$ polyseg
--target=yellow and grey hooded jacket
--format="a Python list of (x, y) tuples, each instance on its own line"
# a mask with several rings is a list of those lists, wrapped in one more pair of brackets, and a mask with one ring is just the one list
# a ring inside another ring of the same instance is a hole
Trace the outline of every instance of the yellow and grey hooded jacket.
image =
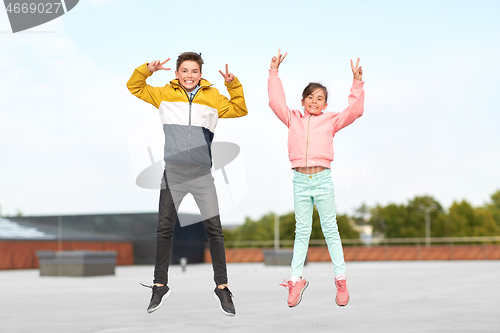
[(189, 99), (188, 94), (176, 78), (164, 87), (153, 87), (145, 83), (146, 79), (153, 74), (148, 69), (146, 63), (136, 69), (127, 83), (128, 90), (137, 97), (153, 105), (158, 109), (165, 136), (164, 155), (165, 163), (190, 164), (205, 166), (211, 168), (212, 164), (211, 147), (215, 129), (219, 118), (234, 118), (244, 116), (248, 113), (245, 102), (242, 85), (236, 77), (231, 83), (224, 82), (232, 99), (224, 96), (205, 79), (201, 79), (199, 83), (200, 87), (193, 99)]

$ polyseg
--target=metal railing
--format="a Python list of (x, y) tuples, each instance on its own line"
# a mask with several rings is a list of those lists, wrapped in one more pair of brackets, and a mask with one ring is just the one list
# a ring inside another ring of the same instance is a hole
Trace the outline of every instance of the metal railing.
[[(455, 244), (478, 243), (484, 244), (489, 243), (500, 243), (500, 236), (485, 236), (483, 237), (447, 237), (415, 238), (375, 238), (371, 240), (371, 243), (367, 245), (362, 239), (342, 239), (342, 245), (349, 245), (374, 246), (397, 244), (421, 245), (429, 243), (429, 246), (439, 244), (446, 244), (450, 245)], [(239, 247), (273, 247), (275, 244), (275, 240), (249, 240), (245, 241), (226, 241), (224, 245), (228, 248)], [(294, 241), (292, 240), (279, 240), (279, 247), (293, 247)], [(326, 245), (326, 241), (323, 239), (311, 239), (309, 242), (310, 245)]]

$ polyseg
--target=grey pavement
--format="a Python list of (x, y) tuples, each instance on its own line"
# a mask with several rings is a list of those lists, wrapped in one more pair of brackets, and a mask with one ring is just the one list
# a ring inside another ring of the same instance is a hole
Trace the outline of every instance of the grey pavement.
[(0, 332), (107, 332), (250, 332), (254, 333), (333, 332), (500, 332), (500, 261), (418, 261), (414, 262), (347, 262), (347, 279), (351, 300), (347, 307), (338, 307), (334, 302), (335, 292), (331, 263), (310, 263), (305, 267), (304, 276), (310, 283), (299, 306), (290, 310), (286, 304), (287, 290), (277, 285), (291, 273), (288, 267), (248, 263), (228, 264), (229, 286), (235, 297), (236, 317), (228, 317), (222, 314), (211, 294), (214, 287), (211, 264), (189, 265), (183, 274), (180, 266), (171, 266), (169, 284), (173, 293), (160, 309), (150, 315), (145, 311), (150, 299), (150, 289), (140, 286), (139, 282), (151, 284), (153, 266), (117, 266), (115, 276), (91, 277), (40, 277), (37, 270), (0, 271)]

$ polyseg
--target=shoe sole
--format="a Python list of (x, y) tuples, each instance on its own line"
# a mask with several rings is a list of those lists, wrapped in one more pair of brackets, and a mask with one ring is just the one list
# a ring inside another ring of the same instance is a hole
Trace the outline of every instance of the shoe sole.
[(163, 296), (161, 302), (155, 308), (147, 309), (147, 312), (150, 313), (154, 312), (155, 311), (160, 308), (166, 299), (171, 295), (172, 291), (170, 288), (167, 293)]
[(348, 304), (350, 300), (350, 295), (346, 303), (346, 304), (341, 305), (341, 304), (338, 303), (337, 298), (335, 298), (335, 301), (338, 306), (342, 307), (348, 305)]
[(302, 290), (301, 289), (299, 301), (298, 300), (297, 304), (290, 306), (289, 304), (289, 308), (291, 308), (295, 307), (300, 304), (300, 303), (302, 299), (302, 295), (306, 288), (308, 287), (309, 283), (307, 280), (306, 283)]
[(226, 312), (223, 308), (219, 298), (215, 292), (214, 290), (212, 294), (213, 296), (216, 300), (219, 305), (220, 309), (225, 315), (230, 316), (235, 316), (235, 313)]

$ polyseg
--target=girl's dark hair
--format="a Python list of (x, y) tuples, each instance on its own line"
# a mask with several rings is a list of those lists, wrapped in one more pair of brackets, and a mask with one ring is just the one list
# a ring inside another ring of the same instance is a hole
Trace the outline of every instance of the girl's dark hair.
[(303, 99), (304, 99), (318, 89), (322, 89), (325, 95), (325, 102), (327, 102), (328, 95), (327, 88), (324, 86), (318, 83), (314, 82), (310, 82), (306, 87), (303, 92), (302, 95)]
[(201, 73), (202, 68), (202, 64), (204, 63), (200, 52), (199, 54), (194, 52), (185, 52), (181, 54), (180, 54), (176, 62), (176, 70), (178, 71), (180, 67), (181, 64), (185, 61), (194, 61), (199, 64), (200, 71)]

